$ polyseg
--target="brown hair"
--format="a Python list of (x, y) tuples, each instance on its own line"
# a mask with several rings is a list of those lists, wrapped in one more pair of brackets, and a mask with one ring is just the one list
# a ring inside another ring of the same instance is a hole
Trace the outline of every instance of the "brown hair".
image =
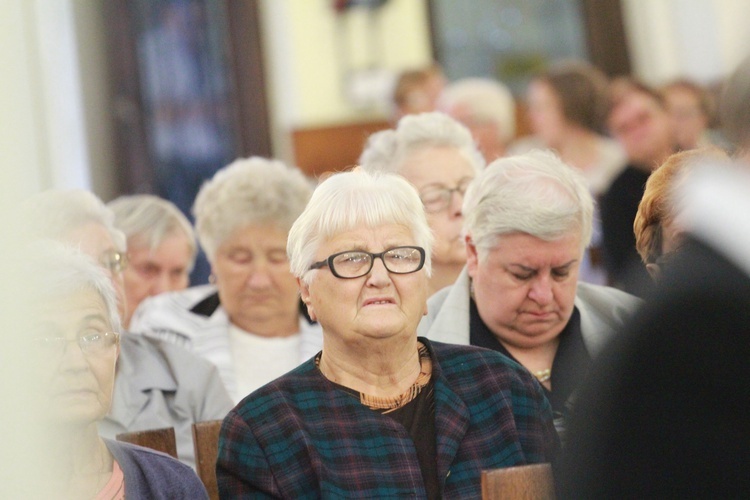
[(663, 240), (662, 227), (674, 218), (671, 194), (683, 176), (679, 175), (703, 159), (714, 159), (725, 160), (729, 158), (722, 150), (712, 147), (685, 151), (673, 154), (666, 159), (650, 176), (646, 183), (643, 196), (640, 202), (633, 226), (636, 242), (636, 248), (644, 264), (654, 263), (662, 254), (662, 246)]
[(565, 61), (552, 66), (546, 71), (538, 75), (536, 79), (551, 86), (560, 101), (563, 115), (568, 121), (590, 130), (602, 132), (609, 108), (609, 102), (608, 80), (604, 73), (595, 67), (587, 63), (578, 61)]

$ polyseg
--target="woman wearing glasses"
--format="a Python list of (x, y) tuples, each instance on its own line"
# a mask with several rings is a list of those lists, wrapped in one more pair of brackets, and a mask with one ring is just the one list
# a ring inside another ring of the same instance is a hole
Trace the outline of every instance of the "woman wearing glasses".
[(222, 497), (261, 495), (286, 498), (339, 497), (389, 498), (407, 496), (426, 498), (479, 496), (481, 469), (550, 461), (558, 446), (548, 403), (539, 387), (524, 369), (499, 354), (466, 346), (441, 345), (416, 336), (416, 328), (426, 308), (432, 237), (416, 190), (400, 176), (359, 171), (333, 175), (319, 185), (306, 208), (290, 229), (287, 250), (307, 311), (323, 328), (323, 349), (315, 357), (245, 398), (223, 421), (216, 472)]
[(33, 261), (22, 287), (29, 295), (22, 295), (20, 303), (29, 304), (35, 359), (31, 360), (38, 371), (41, 395), (43, 421), (46, 449), (36, 468), (44, 476), (38, 485), (55, 498), (95, 498), (108, 499), (135, 498), (182, 499), (207, 498), (205, 489), (191, 468), (166, 455), (145, 448), (100, 438), (97, 425), (105, 418), (112, 402), (116, 361), (119, 353), (120, 325), (116, 292), (106, 271), (89, 257), (79, 251), (50, 240), (33, 253), (27, 264)]
[(396, 129), (378, 132), (371, 136), (360, 158), (361, 167), (368, 172), (387, 172), (400, 174), (418, 189), (427, 217), (427, 221), (435, 237), (432, 253), (432, 275), (429, 280), (429, 295), (453, 283), (466, 263), (465, 245), (461, 235), (463, 220), (461, 208), (464, 192), (473, 178), (484, 166), (484, 159), (476, 146), (468, 129), (445, 114), (435, 112), (407, 116), (400, 120)]

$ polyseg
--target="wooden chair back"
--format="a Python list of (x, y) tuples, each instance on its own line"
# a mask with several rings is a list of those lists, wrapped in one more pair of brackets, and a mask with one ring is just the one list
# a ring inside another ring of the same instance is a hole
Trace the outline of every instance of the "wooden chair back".
[(213, 421), (197, 422), (192, 425), (193, 440), (194, 444), (197, 474), (203, 483), (208, 493), (211, 500), (219, 499), (216, 472), (216, 462), (218, 454), (218, 449), (219, 437), (222, 420), (211, 420)]
[(177, 454), (175, 432), (173, 427), (130, 432), (117, 434), (115, 440), (125, 442), (153, 449), (167, 454), (177, 459)]
[(555, 496), (554, 489), (554, 483), (551, 466), (547, 463), (543, 463), (488, 470), (482, 471), (481, 478), (482, 500), (489, 500), (512, 499), (517, 500), (554, 500)]

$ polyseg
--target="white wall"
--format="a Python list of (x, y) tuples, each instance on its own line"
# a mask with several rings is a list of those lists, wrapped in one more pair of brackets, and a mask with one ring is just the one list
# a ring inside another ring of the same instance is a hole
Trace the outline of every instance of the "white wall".
[(656, 86), (678, 77), (688, 77), (702, 83), (714, 83), (724, 78), (732, 72), (742, 58), (750, 53), (750, 31), (746, 28), (750, 15), (750, 2), (746, 0), (622, 0), (623, 11), (634, 73), (646, 82)]

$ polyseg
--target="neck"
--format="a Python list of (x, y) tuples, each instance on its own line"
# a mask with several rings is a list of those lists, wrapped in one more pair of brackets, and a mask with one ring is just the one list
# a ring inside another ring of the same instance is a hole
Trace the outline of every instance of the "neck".
[(99, 436), (96, 424), (92, 423), (84, 428), (74, 428), (59, 426), (55, 427), (49, 440), (48, 457), (54, 465), (47, 479), (52, 486), (62, 497), (71, 498), (92, 498), (102, 489), (111, 476), (112, 472), (114, 459), (103, 441)]
[(403, 393), (412, 385), (419, 375), (420, 367), (416, 336), (412, 335), (407, 341), (402, 336), (363, 342), (357, 345), (345, 344), (333, 341), (324, 335), (323, 355), (320, 360), (320, 369), (324, 376), (333, 382), (371, 396), (382, 397), (394, 397)]
[(254, 318), (235, 318), (238, 320), (231, 319), (230, 321), (239, 328), (247, 332), (264, 337), (287, 337), (299, 333), (299, 317), (295, 309), (294, 315), (287, 315), (276, 317)]
[[(559, 345), (559, 337), (555, 336), (552, 340), (536, 346), (530, 347), (522, 347), (511, 345), (500, 340), (501, 343), (516, 360), (533, 374), (544, 370), (551, 369), (557, 349)], [(547, 384), (547, 388), (551, 387)]]
[(461, 263), (451, 263), (449, 264), (437, 263), (433, 260), (432, 271), (432, 275), (428, 284), (428, 297), (445, 287), (454, 284), (458, 276), (465, 265), (465, 262)]
[(560, 144), (556, 147), (562, 160), (568, 164), (585, 171), (596, 167), (599, 160), (599, 138), (597, 134), (580, 127), (569, 127), (566, 132), (564, 137)]

